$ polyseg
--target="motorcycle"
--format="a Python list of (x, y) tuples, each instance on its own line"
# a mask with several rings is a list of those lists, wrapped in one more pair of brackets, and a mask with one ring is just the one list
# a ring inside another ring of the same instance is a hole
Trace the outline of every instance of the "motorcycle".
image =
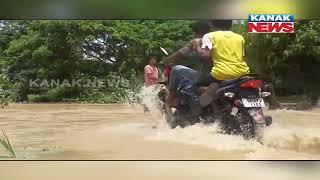
[[(176, 128), (177, 126), (184, 127), (198, 123), (205, 123), (205, 124), (218, 122), (220, 127), (221, 127), (222, 133), (242, 135), (246, 139), (255, 139), (261, 142), (263, 135), (264, 127), (272, 125), (272, 117), (264, 115), (262, 108), (265, 107), (264, 99), (272, 94), (268, 90), (268, 84), (264, 82), (264, 80), (257, 75), (252, 74), (250, 75), (246, 75), (236, 79), (223, 81), (218, 84), (218, 88), (216, 92), (216, 98), (207, 106), (202, 108), (202, 110), (199, 116), (193, 117), (188, 102), (191, 97), (179, 91), (177, 92), (178, 103), (174, 108), (173, 113), (169, 112), (164, 105), (163, 110), (166, 114), (167, 122), (171, 128)], [(157, 94), (161, 101), (165, 103), (165, 98), (167, 94), (165, 88)], [(196, 87), (198, 94), (200, 94), (205, 91), (207, 87)]]

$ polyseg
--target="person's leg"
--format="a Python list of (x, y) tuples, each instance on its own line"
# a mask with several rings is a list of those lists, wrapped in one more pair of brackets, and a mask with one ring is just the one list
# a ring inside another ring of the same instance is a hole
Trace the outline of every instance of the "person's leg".
[(201, 77), (197, 83), (198, 86), (208, 86), (207, 90), (201, 94), (200, 99), (200, 103), (202, 107), (204, 107), (210, 104), (213, 100), (217, 98), (217, 96), (216, 91), (217, 91), (219, 87), (219, 83), (220, 81), (216, 79), (210, 74)]
[(219, 83), (220, 81), (216, 79), (209, 73), (210, 74), (201, 75), (195, 85), (198, 86), (208, 86), (212, 83)]
[(168, 98), (169, 104), (173, 104), (174, 102), (174, 97), (178, 91), (188, 96), (188, 104), (189, 104), (192, 115), (194, 116), (198, 115), (201, 111), (201, 106), (199, 102), (199, 96), (196, 92), (194, 88), (194, 85), (200, 77), (202, 75), (199, 72), (184, 66), (178, 65), (174, 67), (173, 68), (170, 76), (169, 83), (169, 94)]
[(170, 94), (175, 95), (176, 95), (177, 91), (181, 92), (190, 96), (191, 96), (194, 101), (196, 101), (199, 99), (199, 95), (197, 95), (194, 89), (194, 85), (200, 77), (201, 75), (202, 74), (190, 68), (181, 65), (177, 65), (173, 67), (170, 77), (169, 82), (169, 90)]
[(184, 84), (192, 84), (192, 86), (195, 84), (200, 77), (202, 75), (199, 72), (187, 67), (181, 65), (177, 65), (172, 68), (172, 69), (169, 80), (169, 91), (175, 93), (176, 93), (179, 86), (180, 86), (181, 89), (181, 83)]
[(170, 74), (168, 86), (168, 96), (166, 98), (166, 108), (169, 109), (172, 107), (174, 107), (176, 104), (176, 98), (177, 88), (180, 81), (182, 77), (179, 71), (185, 67), (179, 66), (174, 66)]

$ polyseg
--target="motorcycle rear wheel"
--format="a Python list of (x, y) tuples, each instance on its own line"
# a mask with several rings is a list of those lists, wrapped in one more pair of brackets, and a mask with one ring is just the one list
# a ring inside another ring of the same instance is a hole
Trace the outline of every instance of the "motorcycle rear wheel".
[(233, 116), (229, 114), (228, 114), (223, 117), (221, 124), (223, 131), (227, 134), (241, 135), (247, 140), (251, 139), (255, 139), (259, 141), (263, 138), (263, 134), (264, 126), (263, 124), (257, 124), (248, 112), (240, 112)]

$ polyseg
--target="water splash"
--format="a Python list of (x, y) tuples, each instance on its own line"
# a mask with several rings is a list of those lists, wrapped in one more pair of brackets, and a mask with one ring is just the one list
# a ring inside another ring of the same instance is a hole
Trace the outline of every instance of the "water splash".
[(271, 148), (289, 150), (299, 152), (304, 152), (318, 154), (320, 153), (320, 135), (319, 128), (306, 128), (306, 129), (299, 127), (294, 127), (287, 128), (283, 127), (278, 124), (274, 124), (273, 127), (266, 129), (265, 134), (263, 140), (264, 145)]
[(160, 113), (160, 105), (161, 103), (158, 97), (159, 88), (156, 86), (150, 86), (148, 87), (144, 86), (142, 87), (141, 87), (140, 91), (137, 95), (137, 97), (141, 100), (141, 104), (142, 104), (147, 107), (150, 111), (152, 113)]
[(242, 136), (231, 135), (227, 135), (219, 133), (219, 129), (218, 125), (214, 124), (210, 125), (197, 124), (185, 128), (165, 129), (159, 129), (154, 131), (147, 139), (150, 140), (171, 141), (183, 143), (188, 144), (199, 145), (211, 148), (218, 150), (225, 151), (241, 150), (252, 151), (262, 146), (259, 143), (254, 141), (248, 141), (244, 140)]
[(320, 125), (318, 125), (320, 120), (320, 110), (316, 109), (312, 111), (298, 111), (288, 110), (266, 111), (266, 114), (273, 116), (274, 123), (271, 126), (266, 128), (263, 140), (262, 141), (263, 145), (257, 142), (244, 140), (241, 136), (227, 135), (219, 133), (219, 129), (217, 125), (205, 125), (197, 124), (193, 126), (182, 128), (170, 129), (167, 124), (163, 115), (160, 110), (160, 102), (157, 96), (159, 89), (158, 87), (142, 87), (140, 91), (136, 96), (141, 99), (141, 103), (148, 107), (150, 111), (146, 113), (150, 116), (152, 121), (156, 124), (157, 128), (146, 135), (146, 139), (152, 141), (170, 141), (179, 143), (203, 146), (217, 150), (224, 151), (248, 151), (247, 156), (250, 159), (262, 158), (276, 152), (286, 152), (296, 153), (297, 157), (304, 157), (305, 154), (314, 155), (320, 153)]
[(164, 114), (162, 111), (163, 104), (158, 97), (158, 92), (160, 91), (161, 87), (159, 86), (150, 86), (148, 87), (144, 86), (140, 89), (139, 93), (136, 94), (136, 96), (139, 100), (139, 104), (142, 105), (145, 110), (149, 110), (145, 113), (151, 116), (151, 120), (153, 121), (153, 127), (159, 128), (163, 128), (165, 129), (169, 128), (167, 122), (166, 124), (166, 119)]
[[(265, 129), (264, 137), (262, 141), (263, 145), (257, 142), (244, 140), (241, 136), (227, 135), (219, 133), (219, 128), (216, 124), (212, 125), (204, 125), (198, 124), (186, 128), (166, 129), (159, 129), (153, 132), (147, 139), (151, 140), (170, 141), (178, 142), (188, 144), (194, 144), (204, 146), (218, 150), (225, 151), (241, 150), (251, 152), (251, 158), (255, 157), (252, 153), (257, 152), (257, 154), (271, 154), (275, 152), (283, 152), (288, 151), (296, 153), (298, 158), (299, 153), (316, 154), (320, 154), (320, 129), (319, 125), (312, 127), (312, 124), (320, 122), (314, 118), (312, 123), (308, 124), (311, 120), (308, 121), (307, 117), (311, 114), (314, 115), (318, 112), (301, 112), (284, 110), (272, 111), (274, 120), (274, 124), (271, 126)], [(303, 126), (297, 126), (297, 123), (305, 125)], [(299, 154), (303, 157), (304, 155)]]

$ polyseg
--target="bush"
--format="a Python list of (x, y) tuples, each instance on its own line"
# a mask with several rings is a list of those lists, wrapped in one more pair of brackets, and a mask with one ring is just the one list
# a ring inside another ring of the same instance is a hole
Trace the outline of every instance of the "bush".
[(9, 103), (11, 99), (10, 98), (10, 94), (11, 94), (13, 93), (9, 90), (7, 89), (10, 89), (8, 85), (8, 81), (4, 75), (0, 75), (0, 107), (2, 108), (6, 107)]
[(8, 97), (9, 95), (7, 94), (9, 93), (4, 90), (0, 88), (0, 107), (2, 108), (6, 107), (9, 103), (10, 102), (10, 98)]

